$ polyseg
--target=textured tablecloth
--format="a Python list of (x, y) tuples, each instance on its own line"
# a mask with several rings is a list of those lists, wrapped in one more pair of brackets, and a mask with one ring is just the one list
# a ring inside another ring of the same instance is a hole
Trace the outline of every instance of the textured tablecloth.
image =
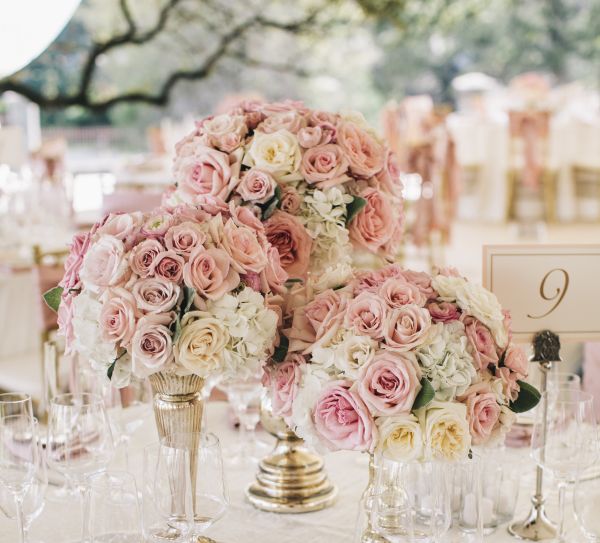
[[(226, 515), (206, 533), (221, 543), (353, 543), (359, 498), (367, 482), (367, 459), (358, 453), (340, 452), (326, 456), (326, 463), (329, 476), (339, 488), (339, 499), (333, 507), (319, 512), (295, 515), (280, 515), (258, 511), (245, 501), (244, 488), (254, 479), (254, 468), (240, 469), (227, 468), (226, 476), (229, 487), (231, 505)], [(76, 503), (59, 504), (48, 502), (44, 510), (31, 529), (32, 542), (42, 541), (46, 543), (67, 543), (80, 540), (76, 537), (80, 528), (80, 513)], [(229, 425), (225, 403), (218, 402), (208, 405), (208, 422), (210, 429), (220, 437), (223, 447), (235, 441), (237, 434)], [(141, 451), (145, 445), (157, 440), (152, 416), (150, 412), (144, 425), (133, 438), (130, 453), (130, 468), (137, 478), (141, 476)], [(523, 469), (522, 488), (516, 515), (523, 518), (529, 510), (528, 502), (533, 486), (533, 469), (527, 451), (518, 451), (515, 462)], [(0, 543), (17, 543), (15, 525), (0, 514)], [(486, 543), (497, 543), (515, 541), (506, 531), (506, 526), (500, 526), (493, 535), (485, 537)], [(573, 527), (574, 521), (570, 504), (567, 519), (571, 543), (582, 543), (585, 538)], [(450, 534), (443, 543), (461, 543), (469, 540), (458, 534)], [(549, 497), (549, 512), (552, 517), (555, 513), (556, 494), (552, 492)]]

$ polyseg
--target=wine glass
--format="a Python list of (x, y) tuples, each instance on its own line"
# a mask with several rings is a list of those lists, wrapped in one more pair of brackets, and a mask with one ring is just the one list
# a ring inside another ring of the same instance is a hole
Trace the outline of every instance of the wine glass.
[(29, 394), (12, 392), (8, 392), (6, 393), (0, 393), (0, 417), (14, 415), (26, 415), (33, 418), (33, 413), (31, 396)]
[[(82, 509), (85, 505), (83, 497), (87, 488), (86, 478), (90, 475), (100, 472), (106, 469), (112, 457), (114, 445), (109, 421), (101, 397), (93, 394), (83, 393), (57, 395), (51, 402), (48, 423), (47, 448), (47, 461), (50, 468), (54, 469), (65, 477), (71, 488), (77, 491)], [(85, 542), (85, 526), (83, 522), (83, 539)], [(81, 518), (85, 518), (84, 510)]]
[(582, 531), (590, 543), (600, 543), (600, 486), (597, 479), (593, 479), (580, 477), (575, 486), (574, 493), (574, 509), (576, 519)]
[(564, 525), (566, 487), (568, 482), (576, 477), (578, 473), (592, 465), (597, 457), (598, 447), (597, 434), (592, 395), (573, 388), (564, 388), (553, 391), (547, 391), (542, 394), (541, 407), (538, 412), (532, 436), (532, 457), (539, 466), (553, 473), (558, 485), (559, 500), (558, 542), (566, 542)]
[(224, 478), (223, 462), (220, 444), (218, 439), (213, 433), (177, 433), (166, 438), (165, 442), (174, 446), (183, 447), (190, 451), (190, 460), (192, 464), (192, 486), (194, 510), (194, 536), (198, 536), (198, 540), (207, 543), (213, 540), (200, 537), (211, 526), (225, 515), (229, 504), (229, 500)]
[(148, 543), (187, 543), (193, 529), (193, 508), (190, 448), (172, 446), (166, 443), (161, 443), (148, 446), (144, 449), (143, 471), (142, 508), (143, 539)]
[(89, 490), (86, 497), (87, 501), (86, 509), (88, 517), (86, 523), (92, 543), (139, 543), (141, 539), (141, 513), (137, 490), (134, 477), (126, 472), (108, 471), (94, 474), (88, 477), (88, 484)]
[(235, 379), (225, 382), (223, 386), (226, 392), (230, 404), (240, 424), (240, 438), (238, 443), (228, 451), (228, 460), (232, 465), (241, 466), (258, 461), (271, 451), (272, 446), (256, 437), (256, 427), (260, 419), (260, 404), (264, 389), (260, 377), (252, 376), (246, 379)]
[(24, 512), (24, 503), (25, 497), (33, 482), (39, 462), (39, 456), (38, 441), (36, 436), (34, 419), (28, 415), (20, 415), (0, 416), (0, 484), (12, 495), (15, 505), (15, 514), (21, 543), (25, 543), (26, 539)]

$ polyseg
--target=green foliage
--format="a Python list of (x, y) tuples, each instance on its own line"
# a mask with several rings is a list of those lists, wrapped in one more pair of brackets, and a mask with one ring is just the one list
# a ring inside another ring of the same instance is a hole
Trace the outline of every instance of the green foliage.
[(276, 348), (272, 357), (273, 360), (278, 363), (283, 362), (287, 355), (289, 347), (289, 339), (285, 335), (281, 334), (280, 337), (280, 343)]
[(61, 301), (61, 296), (63, 292), (63, 287), (58, 286), (49, 290), (43, 294), (44, 301), (53, 311), (57, 312), (59, 308)]
[(349, 225), (355, 217), (366, 205), (367, 201), (361, 197), (357, 196), (354, 196), (352, 201), (348, 204), (347, 208), (347, 212), (346, 225)]
[(518, 398), (513, 402), (511, 402), (509, 406), (512, 411), (516, 413), (522, 413), (531, 410), (539, 403), (541, 396), (540, 392), (533, 386), (526, 382), (520, 380), (516, 382), (520, 385), (520, 390)]
[(428, 381), (424, 376), (421, 380), (421, 389), (419, 393), (415, 399), (412, 409), (413, 411), (424, 407), (428, 405), (433, 400), (435, 395), (435, 391), (429, 380)]

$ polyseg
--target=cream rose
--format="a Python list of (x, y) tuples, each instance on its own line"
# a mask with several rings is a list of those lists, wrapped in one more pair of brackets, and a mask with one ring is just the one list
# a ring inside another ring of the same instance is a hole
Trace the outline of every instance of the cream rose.
[(424, 447), (422, 430), (417, 417), (410, 413), (403, 414), (387, 417), (380, 417), (376, 422), (379, 432), (379, 438), (376, 451), (386, 457), (397, 461), (406, 462), (420, 460), (423, 455), (423, 451)]
[(244, 164), (269, 172), (275, 179), (282, 182), (298, 180), (303, 178), (299, 172), (302, 156), (296, 137), (287, 130), (282, 129), (272, 133), (256, 132), (244, 159)]
[(464, 404), (455, 402), (440, 402), (435, 401), (417, 412), (423, 433), (424, 432), (426, 447), (426, 453), (430, 458), (452, 461), (464, 459), (468, 454), (471, 444), (471, 438), (467, 414), (467, 409)]

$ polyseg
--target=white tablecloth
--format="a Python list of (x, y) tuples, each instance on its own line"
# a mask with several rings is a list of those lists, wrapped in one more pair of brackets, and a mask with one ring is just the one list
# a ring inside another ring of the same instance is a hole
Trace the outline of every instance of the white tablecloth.
[[(242, 469), (226, 468), (231, 504), (226, 516), (213, 526), (207, 534), (222, 543), (352, 543), (357, 516), (359, 499), (367, 481), (367, 462), (364, 456), (357, 453), (341, 452), (326, 456), (326, 463), (329, 476), (339, 488), (338, 502), (331, 508), (318, 512), (294, 515), (282, 515), (255, 510), (244, 498), (244, 489), (254, 479), (254, 468)], [(46, 543), (66, 543), (79, 540), (77, 536), (80, 528), (80, 513), (76, 504), (48, 502), (44, 510), (31, 529), (32, 542), (42, 541)], [(208, 405), (208, 422), (210, 429), (220, 437), (223, 447), (233, 443), (237, 438), (237, 434), (228, 423), (226, 404), (219, 402)], [(145, 445), (157, 440), (153, 418), (150, 413), (145, 423), (133, 438), (130, 453), (130, 468), (137, 478), (141, 476), (141, 451)], [(529, 509), (528, 503), (533, 485), (533, 468), (526, 451), (518, 451), (515, 464), (523, 470), (523, 482), (517, 509), (517, 517), (524, 517)], [(0, 543), (17, 543), (15, 525), (0, 514)], [(506, 526), (500, 526), (493, 535), (485, 537), (486, 543), (497, 543), (515, 541), (506, 531)], [(582, 543), (584, 539), (575, 526), (570, 504), (567, 519), (569, 530), (569, 542)], [(550, 493), (548, 513), (555, 519), (556, 507), (556, 494)], [(443, 543), (461, 543), (468, 540), (457, 534), (451, 534)]]

